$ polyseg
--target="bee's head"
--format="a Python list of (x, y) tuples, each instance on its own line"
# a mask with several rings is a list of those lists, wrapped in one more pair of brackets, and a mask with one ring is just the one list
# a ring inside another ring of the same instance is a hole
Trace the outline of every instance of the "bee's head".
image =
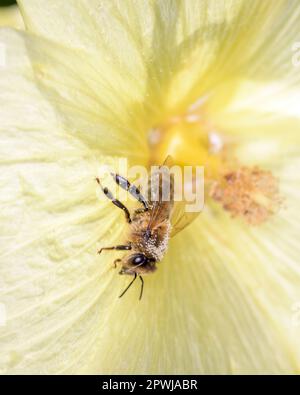
[(119, 274), (123, 274), (134, 275), (135, 273), (139, 275), (150, 273), (156, 270), (156, 268), (155, 264), (156, 260), (154, 258), (150, 258), (145, 255), (141, 253), (136, 253), (126, 256), (128, 257), (123, 258), (122, 264), (122, 268)]

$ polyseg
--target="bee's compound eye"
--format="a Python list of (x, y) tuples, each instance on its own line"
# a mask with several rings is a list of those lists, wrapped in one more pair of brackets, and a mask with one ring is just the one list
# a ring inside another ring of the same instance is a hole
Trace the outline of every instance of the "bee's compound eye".
[(147, 262), (147, 257), (145, 255), (141, 254), (136, 254), (138, 255), (135, 255), (132, 261), (133, 264), (136, 265), (142, 265), (142, 264)]

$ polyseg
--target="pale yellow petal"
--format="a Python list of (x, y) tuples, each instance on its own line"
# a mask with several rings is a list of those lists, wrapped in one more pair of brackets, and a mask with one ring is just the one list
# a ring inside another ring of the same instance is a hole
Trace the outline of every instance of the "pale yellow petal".
[(84, 145), (94, 151), (96, 156), (105, 153), (117, 156), (129, 156), (133, 159), (138, 157), (140, 161), (145, 161), (147, 157), (147, 143), (145, 136), (144, 120), (140, 115), (142, 97), (138, 82), (135, 89), (129, 77), (126, 81), (121, 78), (118, 72), (118, 68), (112, 68), (99, 54), (89, 57), (82, 51), (65, 48), (60, 45), (32, 35), (20, 33), (28, 54), (32, 68), (35, 74), (35, 81), (47, 101), (57, 110), (58, 116), (69, 136), (80, 139)]
[(106, 204), (97, 201), (95, 179), (99, 164), (106, 161), (95, 155), (82, 141), (64, 131), (60, 118), (43, 96), (36, 85), (31, 63), (27, 55), (26, 43), (22, 35), (11, 30), (0, 30), (0, 41), (6, 48), (6, 63), (0, 70), (0, 116), (1, 120), (0, 177), (1, 193), (0, 202), (0, 303), (6, 313), (6, 321), (0, 324), (0, 369), (2, 373), (50, 373), (82, 371), (99, 372), (99, 366), (93, 358), (99, 349), (97, 345), (102, 337), (109, 313), (108, 307), (118, 301), (109, 284), (115, 273), (96, 253), (99, 246), (98, 240), (102, 238), (105, 243), (110, 244), (111, 230), (117, 237), (122, 228), (115, 229), (112, 225), (118, 212), (114, 211), (104, 219)]
[(208, 109), (208, 117), (213, 115), (213, 129), (220, 134), (231, 151), (231, 155), (239, 159), (241, 163), (255, 164), (262, 167), (267, 166), (275, 171), (280, 166), (282, 162), (290, 158), (295, 158), (299, 157), (300, 130), (300, 110), (299, 106), (300, 94), (300, 85), (290, 86), (283, 80), (273, 84), (265, 83), (256, 83), (248, 81), (242, 84), (233, 96), (231, 101), (219, 111), (215, 111), (211, 108)]
[(295, 1), (280, 0), (275, 2), (256, 0), (250, 2), (246, 0), (212, 1), (189, 1), (165, 0), (161, 1), (127, 0), (117, 1), (95, 0), (78, 2), (73, 0), (62, 3), (56, 0), (50, 1), (20, 0), (19, 3), (28, 29), (69, 47), (81, 49), (91, 53), (99, 53), (108, 60), (109, 64), (119, 67), (123, 81), (132, 78), (131, 84), (136, 87), (135, 79), (141, 84), (140, 88), (143, 96), (142, 113), (155, 124), (160, 122), (168, 115), (185, 111), (187, 107), (200, 98), (204, 99), (209, 95), (215, 96), (215, 107), (219, 106), (229, 100), (242, 79), (271, 80), (286, 77), (288, 64), (292, 61), (291, 46), (297, 38), (300, 5)]

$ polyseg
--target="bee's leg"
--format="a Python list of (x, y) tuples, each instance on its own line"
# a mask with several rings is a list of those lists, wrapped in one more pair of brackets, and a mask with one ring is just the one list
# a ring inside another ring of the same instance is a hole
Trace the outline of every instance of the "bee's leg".
[(146, 211), (148, 211), (148, 209), (144, 208), (139, 208), (135, 210), (134, 213), (136, 215), (143, 213)]
[(126, 245), (120, 245), (109, 247), (105, 247), (101, 248), (98, 252), (98, 254), (102, 254), (100, 253), (104, 250), (131, 250), (131, 248), (132, 248), (130, 244)]
[(139, 276), (139, 277), (141, 281), (141, 289), (140, 293), (139, 300), (141, 300), (143, 293), (144, 284), (144, 280), (143, 280), (142, 276)]
[(144, 206), (144, 210), (148, 210), (149, 208), (148, 204), (146, 200), (140, 192), (140, 191), (135, 185), (131, 185), (129, 181), (123, 177), (117, 174), (111, 173), (112, 176), (117, 184), (122, 188), (127, 191)]
[(137, 278), (137, 274), (135, 272), (134, 277), (133, 279), (125, 289), (119, 296), (120, 299), (128, 290), (136, 279)]
[(97, 181), (106, 197), (112, 201), (112, 203), (124, 211), (126, 219), (128, 223), (131, 223), (131, 219), (129, 211), (120, 201), (114, 198), (114, 197), (107, 187), (102, 187), (99, 178), (96, 178), (96, 182)]
[(117, 267), (117, 263), (119, 263), (123, 261), (120, 259), (116, 259), (116, 261), (115, 259), (113, 263), (114, 265), (115, 270)]

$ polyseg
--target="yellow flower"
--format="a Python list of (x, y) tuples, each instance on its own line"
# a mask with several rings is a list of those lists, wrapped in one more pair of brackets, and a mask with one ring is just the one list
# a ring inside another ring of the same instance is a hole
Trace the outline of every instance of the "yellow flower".
[(3, 27), (13, 27), (19, 29), (25, 28), (24, 27), (23, 21), (18, 8), (17, 6), (9, 6), (7, 7), (0, 7), (0, 26)]
[[(0, 207), (0, 309), (2, 316), (0, 331), (0, 369), (4, 373), (294, 373), (299, 371), (300, 356), (299, 325), (300, 280), (298, 235), (299, 231), (299, 93), (300, 71), (293, 62), (293, 47), (299, 38), (300, 10), (299, 1), (230, 0), (226, 1), (152, 0), (104, 0), (74, 1), (19, 0), (19, 4), (27, 29), (27, 33), (0, 29), (2, 56), (0, 83), (1, 184)], [(171, 147), (177, 163), (205, 164), (210, 180), (218, 183), (210, 193), (219, 203), (208, 197), (204, 210), (194, 223), (171, 240), (168, 252), (156, 273), (146, 278), (144, 298), (138, 302), (138, 289), (132, 289), (120, 300), (117, 296), (129, 281), (113, 269), (114, 254), (96, 255), (98, 247), (120, 243), (125, 227), (123, 215), (109, 203), (98, 202), (94, 179), (100, 165), (124, 156), (133, 164), (160, 162)], [(270, 205), (277, 201), (274, 179), (279, 179), (280, 193), (284, 198), (281, 210), (259, 226), (251, 227), (261, 206), (271, 213)], [(232, 206), (232, 179), (246, 180), (247, 205)], [(265, 188), (257, 187), (257, 173), (266, 177), (273, 192), (269, 198)], [(254, 216), (249, 220), (249, 206)]]

